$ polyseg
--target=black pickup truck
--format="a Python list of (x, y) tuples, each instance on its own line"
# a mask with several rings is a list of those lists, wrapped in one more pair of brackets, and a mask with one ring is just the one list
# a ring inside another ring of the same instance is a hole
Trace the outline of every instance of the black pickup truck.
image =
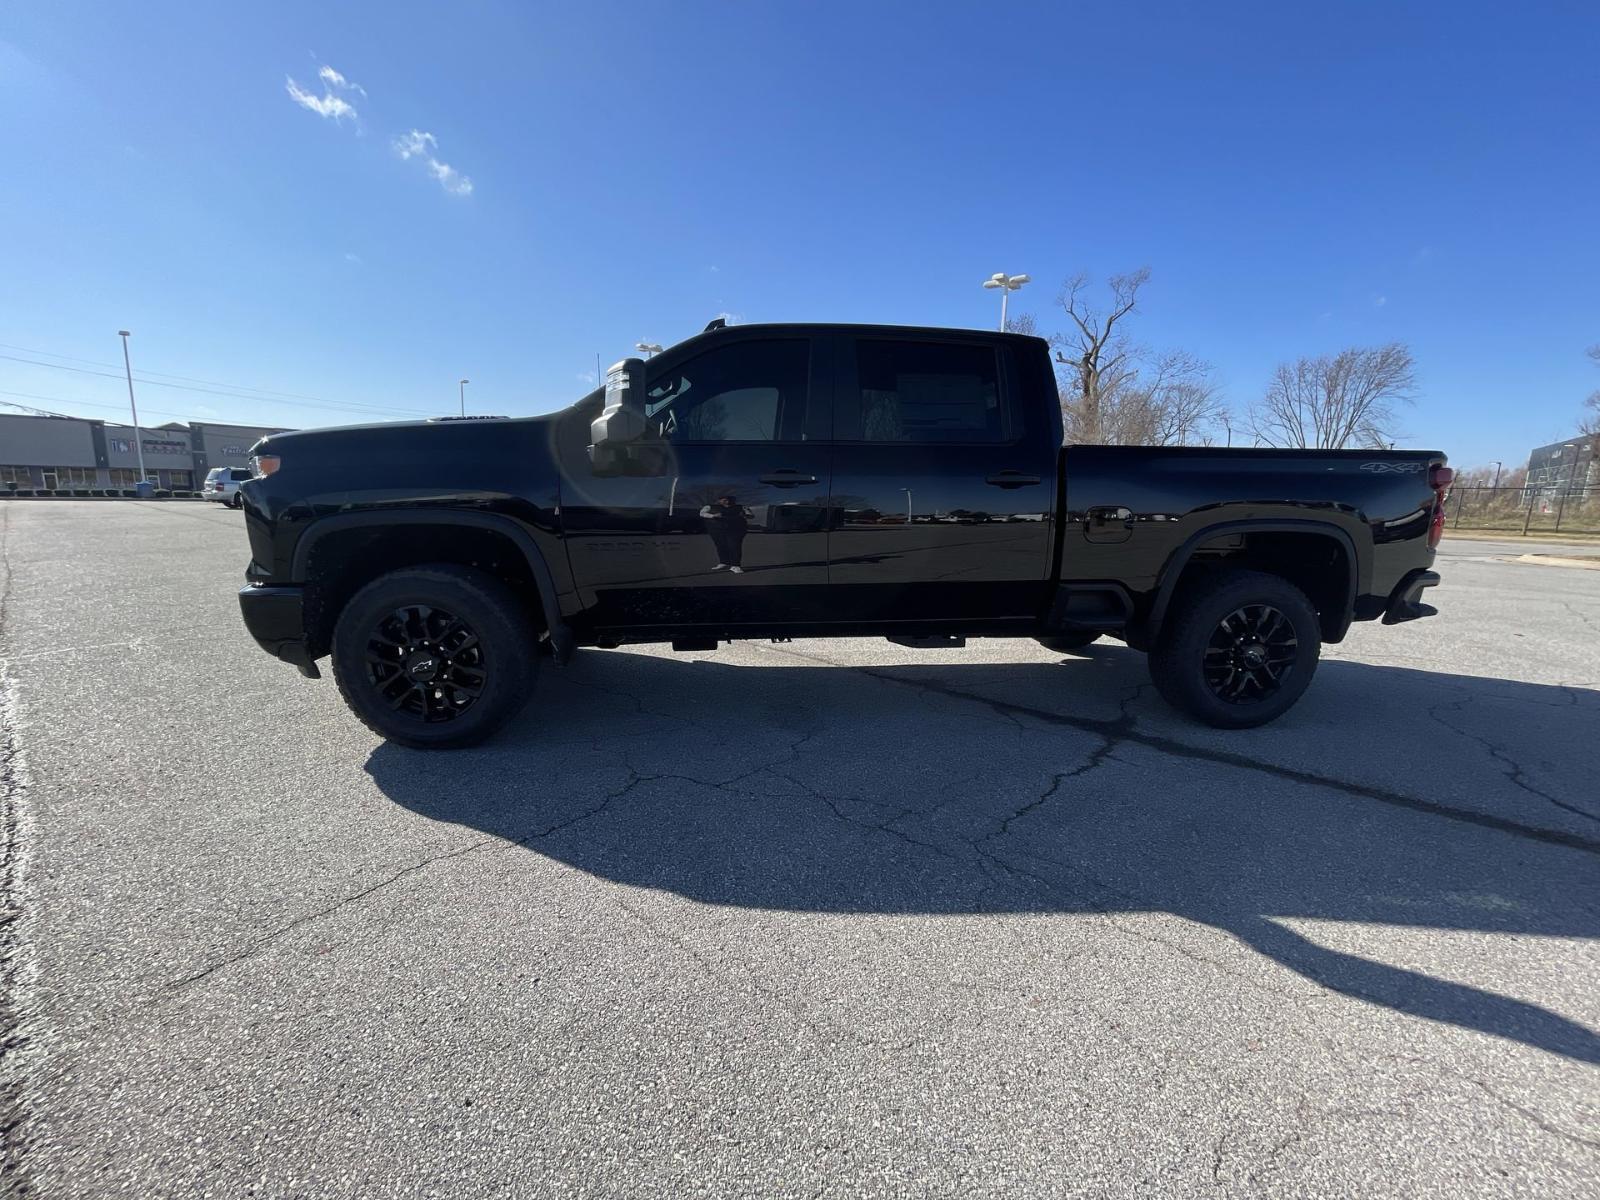
[(1108, 635), (1146, 652), (1157, 688), (1171, 704), (1216, 727), (1258, 726), (1288, 710), (1311, 681), (1323, 642), (1340, 642), (1353, 620), (1403, 621), (1434, 613), (1418, 596), (1439, 579), (1431, 569), (1451, 473), (1437, 451), (1320, 451), (1064, 446), (1057, 386), (1045, 341), (1017, 335), (921, 327), (717, 324), (651, 359), (618, 362), (597, 391), (550, 416), (379, 425), (271, 435), (252, 448), (257, 477), (242, 486), (251, 557), (240, 601), (247, 628), (264, 649), (313, 677), (327, 654), (346, 702), (379, 735), (414, 746), (459, 747), (488, 737), (523, 705), (542, 657), (563, 665), (578, 647), (669, 641), (676, 650), (710, 651), (728, 639), (877, 636), (908, 646), (961, 646), (967, 637), (1028, 637), (1066, 652)]

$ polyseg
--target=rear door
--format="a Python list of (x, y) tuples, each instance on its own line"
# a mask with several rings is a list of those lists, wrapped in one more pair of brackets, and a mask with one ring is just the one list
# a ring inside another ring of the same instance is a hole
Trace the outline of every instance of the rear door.
[(1035, 619), (1045, 603), (1051, 557), (1053, 500), (1059, 431), (1049, 430), (1045, 405), (1025, 403), (1013, 348), (1003, 342), (955, 335), (903, 336), (865, 332), (843, 336), (838, 349), (832, 503), (834, 528), (829, 543), (830, 606), (838, 619), (873, 623), (970, 622)]
[(681, 354), (660, 357), (648, 365), (646, 410), (652, 434), (667, 450), (663, 472), (647, 477), (598, 477), (574, 459), (563, 485), (563, 516), (574, 573), (595, 625), (600, 628), (713, 626), (721, 629), (823, 619), (827, 613), (827, 499), (830, 470), (827, 391), (814, 340), (806, 336), (741, 335), (730, 331)]

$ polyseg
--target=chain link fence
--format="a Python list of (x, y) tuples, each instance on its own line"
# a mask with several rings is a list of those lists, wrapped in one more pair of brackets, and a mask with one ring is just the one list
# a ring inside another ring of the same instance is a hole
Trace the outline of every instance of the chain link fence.
[(1527, 534), (1563, 532), (1600, 533), (1600, 487), (1561, 486), (1512, 487), (1460, 486), (1451, 489), (1446, 508), (1446, 527), (1451, 529), (1497, 531)]

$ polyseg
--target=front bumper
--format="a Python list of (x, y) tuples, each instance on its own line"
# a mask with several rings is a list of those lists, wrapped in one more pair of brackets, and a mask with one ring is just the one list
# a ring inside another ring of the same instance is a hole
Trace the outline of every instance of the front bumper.
[(263, 649), (277, 658), (296, 666), (307, 678), (320, 678), (320, 671), (306, 649), (304, 618), (304, 590), (299, 587), (269, 586), (251, 584), (240, 590), (239, 597), (241, 611), (247, 630)]
[(1438, 573), (1428, 569), (1417, 569), (1408, 573), (1392, 592), (1382, 618), (1382, 624), (1390, 625), (1437, 614), (1437, 609), (1430, 605), (1419, 602), (1423, 589), (1435, 586), (1441, 581)]

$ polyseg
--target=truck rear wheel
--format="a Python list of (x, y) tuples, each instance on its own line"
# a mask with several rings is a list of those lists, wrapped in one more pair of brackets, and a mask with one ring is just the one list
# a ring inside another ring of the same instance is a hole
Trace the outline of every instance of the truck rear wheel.
[(1081, 649), (1093, 643), (1099, 638), (1100, 634), (1094, 631), (1072, 631), (1043, 636), (1039, 636), (1035, 639), (1039, 644), (1049, 650), (1057, 652), (1068, 652)]
[(1224, 570), (1198, 583), (1174, 599), (1174, 611), (1149, 656), (1149, 671), (1158, 690), (1171, 705), (1209, 725), (1221, 728), (1245, 728), (1269, 723), (1295, 704), (1312, 679), (1320, 656), (1320, 630), (1315, 609), (1301, 590), (1280, 576), (1249, 570)]
[(362, 722), (385, 739), (418, 748), (457, 748), (479, 743), (501, 728), (524, 705), (537, 668), (536, 637), (525, 611), (509, 587), (492, 576), (463, 566), (443, 564), (398, 570), (375, 579), (355, 594), (340, 614), (333, 636), (333, 671), (341, 695)]

